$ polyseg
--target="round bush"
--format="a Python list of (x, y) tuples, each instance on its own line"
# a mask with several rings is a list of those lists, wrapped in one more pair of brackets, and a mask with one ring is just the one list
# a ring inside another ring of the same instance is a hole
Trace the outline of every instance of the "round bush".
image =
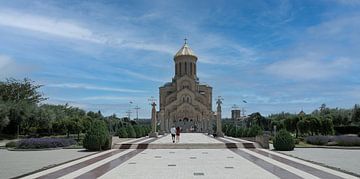
[(256, 137), (257, 135), (261, 135), (263, 131), (262, 131), (261, 127), (260, 127), (256, 125), (254, 126), (253, 126), (249, 129), (248, 134), (249, 132), (248, 137)]
[(290, 133), (288, 131), (284, 130), (280, 130), (276, 135), (274, 139), (273, 143), (275, 150), (284, 151), (289, 151), (293, 150), (295, 146), (294, 144), (294, 140)]
[(90, 125), (90, 127), (86, 133), (85, 136), (83, 143), (83, 147), (89, 150), (93, 151), (100, 150), (108, 148), (107, 145), (107, 140), (109, 140), (109, 132), (104, 121), (96, 120)]
[(131, 138), (136, 138), (136, 133), (133, 126), (132, 125), (128, 125), (127, 129), (128, 137)]
[(117, 136), (118, 134), (119, 138), (128, 138), (128, 135), (127, 131), (125, 127), (121, 127), (118, 131)]

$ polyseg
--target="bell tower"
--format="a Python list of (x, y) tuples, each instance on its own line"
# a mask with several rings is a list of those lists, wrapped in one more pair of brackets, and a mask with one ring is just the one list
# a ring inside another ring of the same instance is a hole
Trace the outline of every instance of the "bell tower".
[(175, 74), (174, 78), (177, 79), (185, 75), (187, 75), (192, 78), (196, 80), (197, 78), (196, 71), (196, 62), (198, 58), (197, 57), (190, 48), (187, 42), (187, 41), (186, 37), (184, 40), (184, 44), (180, 50), (176, 53), (174, 57), (175, 67)]

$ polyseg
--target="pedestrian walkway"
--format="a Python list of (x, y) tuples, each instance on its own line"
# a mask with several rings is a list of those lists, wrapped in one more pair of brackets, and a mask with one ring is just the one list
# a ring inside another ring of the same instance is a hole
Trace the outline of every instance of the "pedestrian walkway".
[[(218, 141), (213, 138), (209, 137), (205, 135), (202, 135), (198, 133), (181, 133), (179, 143), (182, 144), (200, 144), (219, 143), (223, 143)], [(167, 136), (153, 142), (151, 143), (158, 144), (170, 144), (174, 143), (172, 141), (171, 135), (167, 135)]]
[(209, 144), (225, 144), (223, 148), (215, 149), (150, 149), (146, 147), (152, 144), (159, 145), (167, 145), (171, 139), (168, 135), (157, 138), (143, 138), (129, 141), (138, 144), (136, 148), (118, 149), (114, 149), (98, 153), (91, 156), (30, 175), (24, 178), (102, 178), (161, 178), (223, 178), (289, 178), (293, 179), (304, 178), (316, 178), (337, 179), (344, 178), (349, 179), (358, 177), (307, 162), (272, 151), (255, 147), (256, 148), (235, 148), (228, 144), (245, 143), (252, 143), (252, 142), (230, 138), (213, 138), (199, 133), (197, 134), (182, 134), (181, 145), (187, 145), (191, 146), (198, 143)]

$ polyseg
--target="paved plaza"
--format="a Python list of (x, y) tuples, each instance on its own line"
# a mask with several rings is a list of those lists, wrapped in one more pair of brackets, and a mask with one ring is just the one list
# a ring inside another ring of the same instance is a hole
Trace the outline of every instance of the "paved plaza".
[(65, 162), (79, 158), (96, 153), (94, 152), (86, 152), (82, 149), (65, 149), (55, 150), (33, 151), (9, 151), (5, 149), (0, 149), (0, 178), (8, 178), (17, 176), (38, 170), (44, 167), (48, 167), (55, 164), (59, 164)]
[[(29, 175), (22, 178), (112, 178), (218, 178), (323, 178), (330, 179), (344, 178), (348, 179), (357, 177), (335, 170), (301, 160), (276, 152), (260, 148), (255, 145), (234, 145), (240, 143), (253, 143), (251, 142), (227, 137), (223, 138), (215, 138), (199, 133), (185, 133), (181, 135), (180, 143), (172, 144), (170, 135), (161, 136), (158, 138), (142, 138), (123, 141), (116, 144), (116, 148), (98, 153)], [(170, 149), (152, 149), (147, 147), (151, 145), (187, 145), (193, 147)], [(224, 144), (225, 147), (217, 149), (207, 149), (194, 144), (200, 144), (204, 146), (214, 144)], [(135, 144), (136, 148), (130, 146)]]

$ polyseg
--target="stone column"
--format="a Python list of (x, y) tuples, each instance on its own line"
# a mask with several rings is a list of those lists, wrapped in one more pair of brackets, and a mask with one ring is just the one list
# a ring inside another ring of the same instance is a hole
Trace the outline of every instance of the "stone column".
[(216, 135), (219, 137), (224, 137), (224, 135), (222, 131), (221, 118), (221, 103), (222, 105), (221, 99), (218, 99), (217, 103), (217, 105), (218, 103), (217, 108), (216, 123), (217, 127)]
[(165, 133), (165, 118), (164, 111), (162, 111), (157, 115), (159, 116), (160, 126), (160, 130), (159, 134), (162, 135)]
[(149, 132), (149, 137), (156, 137), (154, 138), (158, 137), (158, 133), (156, 131), (157, 122), (156, 117), (156, 103), (154, 102), (150, 105), (152, 105), (151, 122), (151, 125), (152, 129), (150, 133)]

